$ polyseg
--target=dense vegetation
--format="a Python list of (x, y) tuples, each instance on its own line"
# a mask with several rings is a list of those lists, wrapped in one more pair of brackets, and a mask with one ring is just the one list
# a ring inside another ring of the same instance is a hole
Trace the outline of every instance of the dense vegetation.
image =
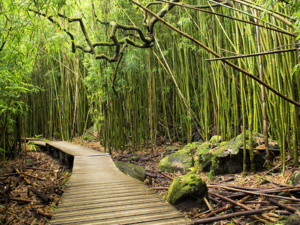
[[(4, 0), (1, 4), (0, 25), (1, 23), (0, 44), (0, 144), (2, 152), (16, 156), (21, 149), (21, 136), (30, 136), (41, 135), (46, 137), (67, 140), (82, 134), (93, 125), (97, 128), (102, 146), (123, 150), (127, 145), (132, 146), (133, 150), (138, 150), (158, 139), (171, 143), (177, 140), (185, 142), (201, 139), (206, 140), (213, 134), (218, 133), (226, 140), (248, 130), (264, 133), (265, 137), (277, 140), (280, 146), (282, 161), (286, 158), (285, 150), (289, 149), (297, 165), (298, 160), (299, 128), (300, 85), (297, 50), (297, 33), (300, 29), (299, 1), (247, 0), (213, 0), (185, 1), (183, 5), (176, 0), (170, 2), (161, 0), (150, 3), (150, 1), (117, 0), (105, 1), (25, 1), (21, 2)], [(206, 59), (264, 53), (269, 51), (280, 51), (249, 57), (237, 57), (233, 59), (210, 61)], [(252, 142), (247, 147), (244, 141), (244, 152), (248, 148), (252, 158)]]

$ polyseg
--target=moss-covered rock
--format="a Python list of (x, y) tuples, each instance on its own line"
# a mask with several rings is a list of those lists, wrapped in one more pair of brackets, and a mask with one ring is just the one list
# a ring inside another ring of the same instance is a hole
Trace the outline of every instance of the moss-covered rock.
[(134, 165), (129, 163), (117, 161), (114, 161), (115, 165), (124, 173), (132, 177), (141, 181), (144, 181), (146, 177), (145, 169), (139, 166)]
[(192, 199), (198, 201), (198, 204), (202, 202), (203, 198), (208, 196), (208, 190), (206, 184), (201, 178), (201, 177), (194, 174), (186, 174), (188, 175), (178, 177), (174, 179), (167, 193), (166, 199), (170, 204), (174, 205), (189, 199)]
[(295, 173), (291, 176), (292, 185), (293, 184), (294, 185), (296, 185), (300, 184), (300, 172), (299, 171)]
[[(219, 174), (230, 173), (237, 173), (242, 172), (243, 166), (243, 150), (238, 149), (243, 146), (243, 134), (241, 134), (225, 143), (209, 150), (210, 145), (206, 142), (197, 149), (197, 156), (201, 167), (204, 172), (209, 172), (213, 171), (215, 175)], [(265, 161), (263, 155), (257, 154), (254, 157), (254, 162), (257, 169), (262, 168)], [(256, 146), (257, 142), (256, 138), (261, 140), (264, 136), (253, 131), (252, 138), (253, 146)], [(246, 146), (248, 149), (249, 137), (249, 133), (247, 130), (246, 135)], [(247, 156), (248, 163), (250, 166), (249, 156)]]
[(187, 172), (189, 168), (193, 167), (194, 163), (193, 154), (196, 150), (197, 146), (199, 146), (199, 143), (195, 142), (192, 143), (187, 145), (183, 148), (183, 149), (169, 155), (162, 159), (159, 164), (159, 169), (164, 171), (171, 172), (178, 172), (178, 171), (182, 173)]
[(212, 136), (210, 140), (211, 145), (212, 144), (215, 144), (221, 142), (222, 138), (221, 136), (217, 135), (213, 136)]

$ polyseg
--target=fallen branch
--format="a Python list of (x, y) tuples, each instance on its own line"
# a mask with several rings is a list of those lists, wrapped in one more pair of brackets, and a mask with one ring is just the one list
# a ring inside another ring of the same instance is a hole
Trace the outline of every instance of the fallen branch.
[(162, 172), (160, 173), (162, 174), (166, 177), (172, 180), (176, 179), (172, 177), (171, 177), (168, 175)]
[[(208, 214), (204, 216), (203, 217), (203, 218), (207, 218), (211, 216), (219, 213), (225, 210), (234, 206), (233, 204), (229, 204), (221, 208), (211, 212)], [(249, 194), (248, 196), (247, 196), (239, 201), (237, 202), (242, 203), (247, 200), (250, 196)]]
[(296, 212), (299, 216), (300, 215), (299, 211), (295, 208), (291, 206), (281, 203), (280, 203), (275, 200), (271, 198), (268, 198), (271, 203), (278, 206), (279, 207), (286, 209), (291, 212), (294, 213)]
[(204, 201), (207, 206), (210, 210), (213, 210), (212, 206), (210, 204), (206, 198), (207, 197), (204, 197)]
[[(207, 185), (207, 187), (212, 188), (222, 188), (227, 189), (233, 191), (247, 193), (245, 194), (257, 195), (266, 196), (264, 197), (278, 198), (287, 200), (296, 201), (300, 202), (300, 199), (293, 198), (280, 196), (271, 195), (260, 192), (251, 191), (247, 191), (240, 189), (231, 188), (226, 186), (220, 186), (222, 185), (217, 186), (213, 185)], [(294, 191), (299, 189), (297, 188), (298, 189), (294, 189), (288, 190), (290, 189), (280, 190), (283, 191)], [(242, 196), (240, 193), (238, 196)]]
[(220, 216), (209, 218), (197, 220), (193, 220), (194, 224), (204, 224), (211, 223), (217, 221), (228, 219), (235, 217), (238, 217), (248, 215), (253, 215), (261, 213), (265, 211), (269, 211), (273, 209), (274, 209), (274, 207), (271, 207), (267, 208), (255, 210), (252, 210), (240, 212), (228, 214), (223, 216)]
[(223, 180), (219, 181), (219, 183), (227, 182), (231, 181), (234, 181), (236, 179), (234, 178), (230, 178)]
[(48, 171), (53, 172), (53, 170), (45, 169), (32, 167), (27, 167), (27, 169), (40, 170), (44, 171)]
[(9, 198), (9, 200), (21, 202), (32, 203), (36, 203), (34, 202), (38, 203), (38, 201), (24, 199), (18, 198)]
[[(264, 175), (269, 174), (267, 173), (271, 172), (276, 169), (280, 167), (281, 165), (282, 167), (282, 163), (274, 167), (268, 171), (262, 174)], [(292, 157), (291, 157), (284, 162), (288, 162), (294, 158)]]
[(33, 176), (23, 172), (24, 173), (19, 173), (33, 178), (34, 178), (45, 181), (48, 179), (45, 179)]

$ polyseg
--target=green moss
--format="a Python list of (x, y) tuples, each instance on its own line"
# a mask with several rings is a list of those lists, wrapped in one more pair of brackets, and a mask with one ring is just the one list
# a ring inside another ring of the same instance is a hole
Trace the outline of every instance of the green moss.
[(211, 147), (211, 143), (209, 142), (205, 142), (197, 148), (197, 155), (199, 156), (203, 154), (204, 154), (209, 151)]
[(291, 180), (293, 185), (297, 185), (300, 184), (300, 172), (298, 172), (294, 173), (291, 177)]
[(183, 173), (186, 171), (190, 168), (194, 166), (194, 160), (192, 156), (193, 153), (195, 149), (190, 148), (186, 146), (185, 147), (185, 148), (167, 156), (160, 161), (159, 165), (159, 169), (164, 171), (171, 172), (175, 172), (179, 171), (179, 172)]
[(203, 144), (203, 142), (193, 142), (191, 143), (190, 143), (184, 146), (184, 148), (190, 148), (191, 149), (196, 148)]
[(206, 174), (208, 179), (211, 180), (215, 177), (215, 175), (214, 170), (212, 170)]
[(222, 137), (221, 136), (215, 135), (216, 136), (212, 136), (210, 140), (210, 143), (213, 144), (219, 143), (222, 139)]
[(194, 174), (187, 174), (187, 175), (175, 178), (170, 186), (170, 187), (167, 194), (166, 199), (169, 203), (173, 205), (178, 203), (184, 200), (191, 199), (191, 198), (198, 201), (200, 203), (203, 199), (203, 198), (208, 196), (208, 190), (206, 184), (201, 178), (201, 177)]
[(175, 151), (176, 151), (180, 148), (172, 146), (168, 146), (166, 149), (166, 152)]
[(288, 216), (284, 216), (280, 217), (278, 222), (277, 222), (273, 224), (280, 225), (300, 225), (300, 217), (296, 215), (292, 215)]
[(222, 142), (218, 145), (222, 146), (226, 144), (227, 142), (228, 141), (224, 141)]
[(117, 161), (114, 161), (115, 165), (124, 173), (132, 177), (141, 181), (144, 181), (146, 176), (145, 171), (145, 169), (139, 166), (134, 165), (129, 163)]

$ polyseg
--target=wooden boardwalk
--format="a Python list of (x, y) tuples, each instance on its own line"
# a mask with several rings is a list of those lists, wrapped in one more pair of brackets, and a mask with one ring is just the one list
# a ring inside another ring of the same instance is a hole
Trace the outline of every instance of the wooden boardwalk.
[[(124, 225), (127, 224), (164, 224), (173, 225), (193, 224), (193, 222), (187, 218), (141, 182), (124, 174), (117, 168), (108, 154), (97, 151), (81, 146), (75, 145), (65, 142), (46, 142), (49, 151), (61, 151), (60, 156), (64, 155), (73, 156), (74, 158), (72, 173), (71, 177), (68, 182), (66, 189), (52, 218), (49, 224), (76, 224), (80, 225), (91, 224), (101, 224), (105, 225), (120, 224)], [(34, 142), (42, 146), (42, 142)]]

